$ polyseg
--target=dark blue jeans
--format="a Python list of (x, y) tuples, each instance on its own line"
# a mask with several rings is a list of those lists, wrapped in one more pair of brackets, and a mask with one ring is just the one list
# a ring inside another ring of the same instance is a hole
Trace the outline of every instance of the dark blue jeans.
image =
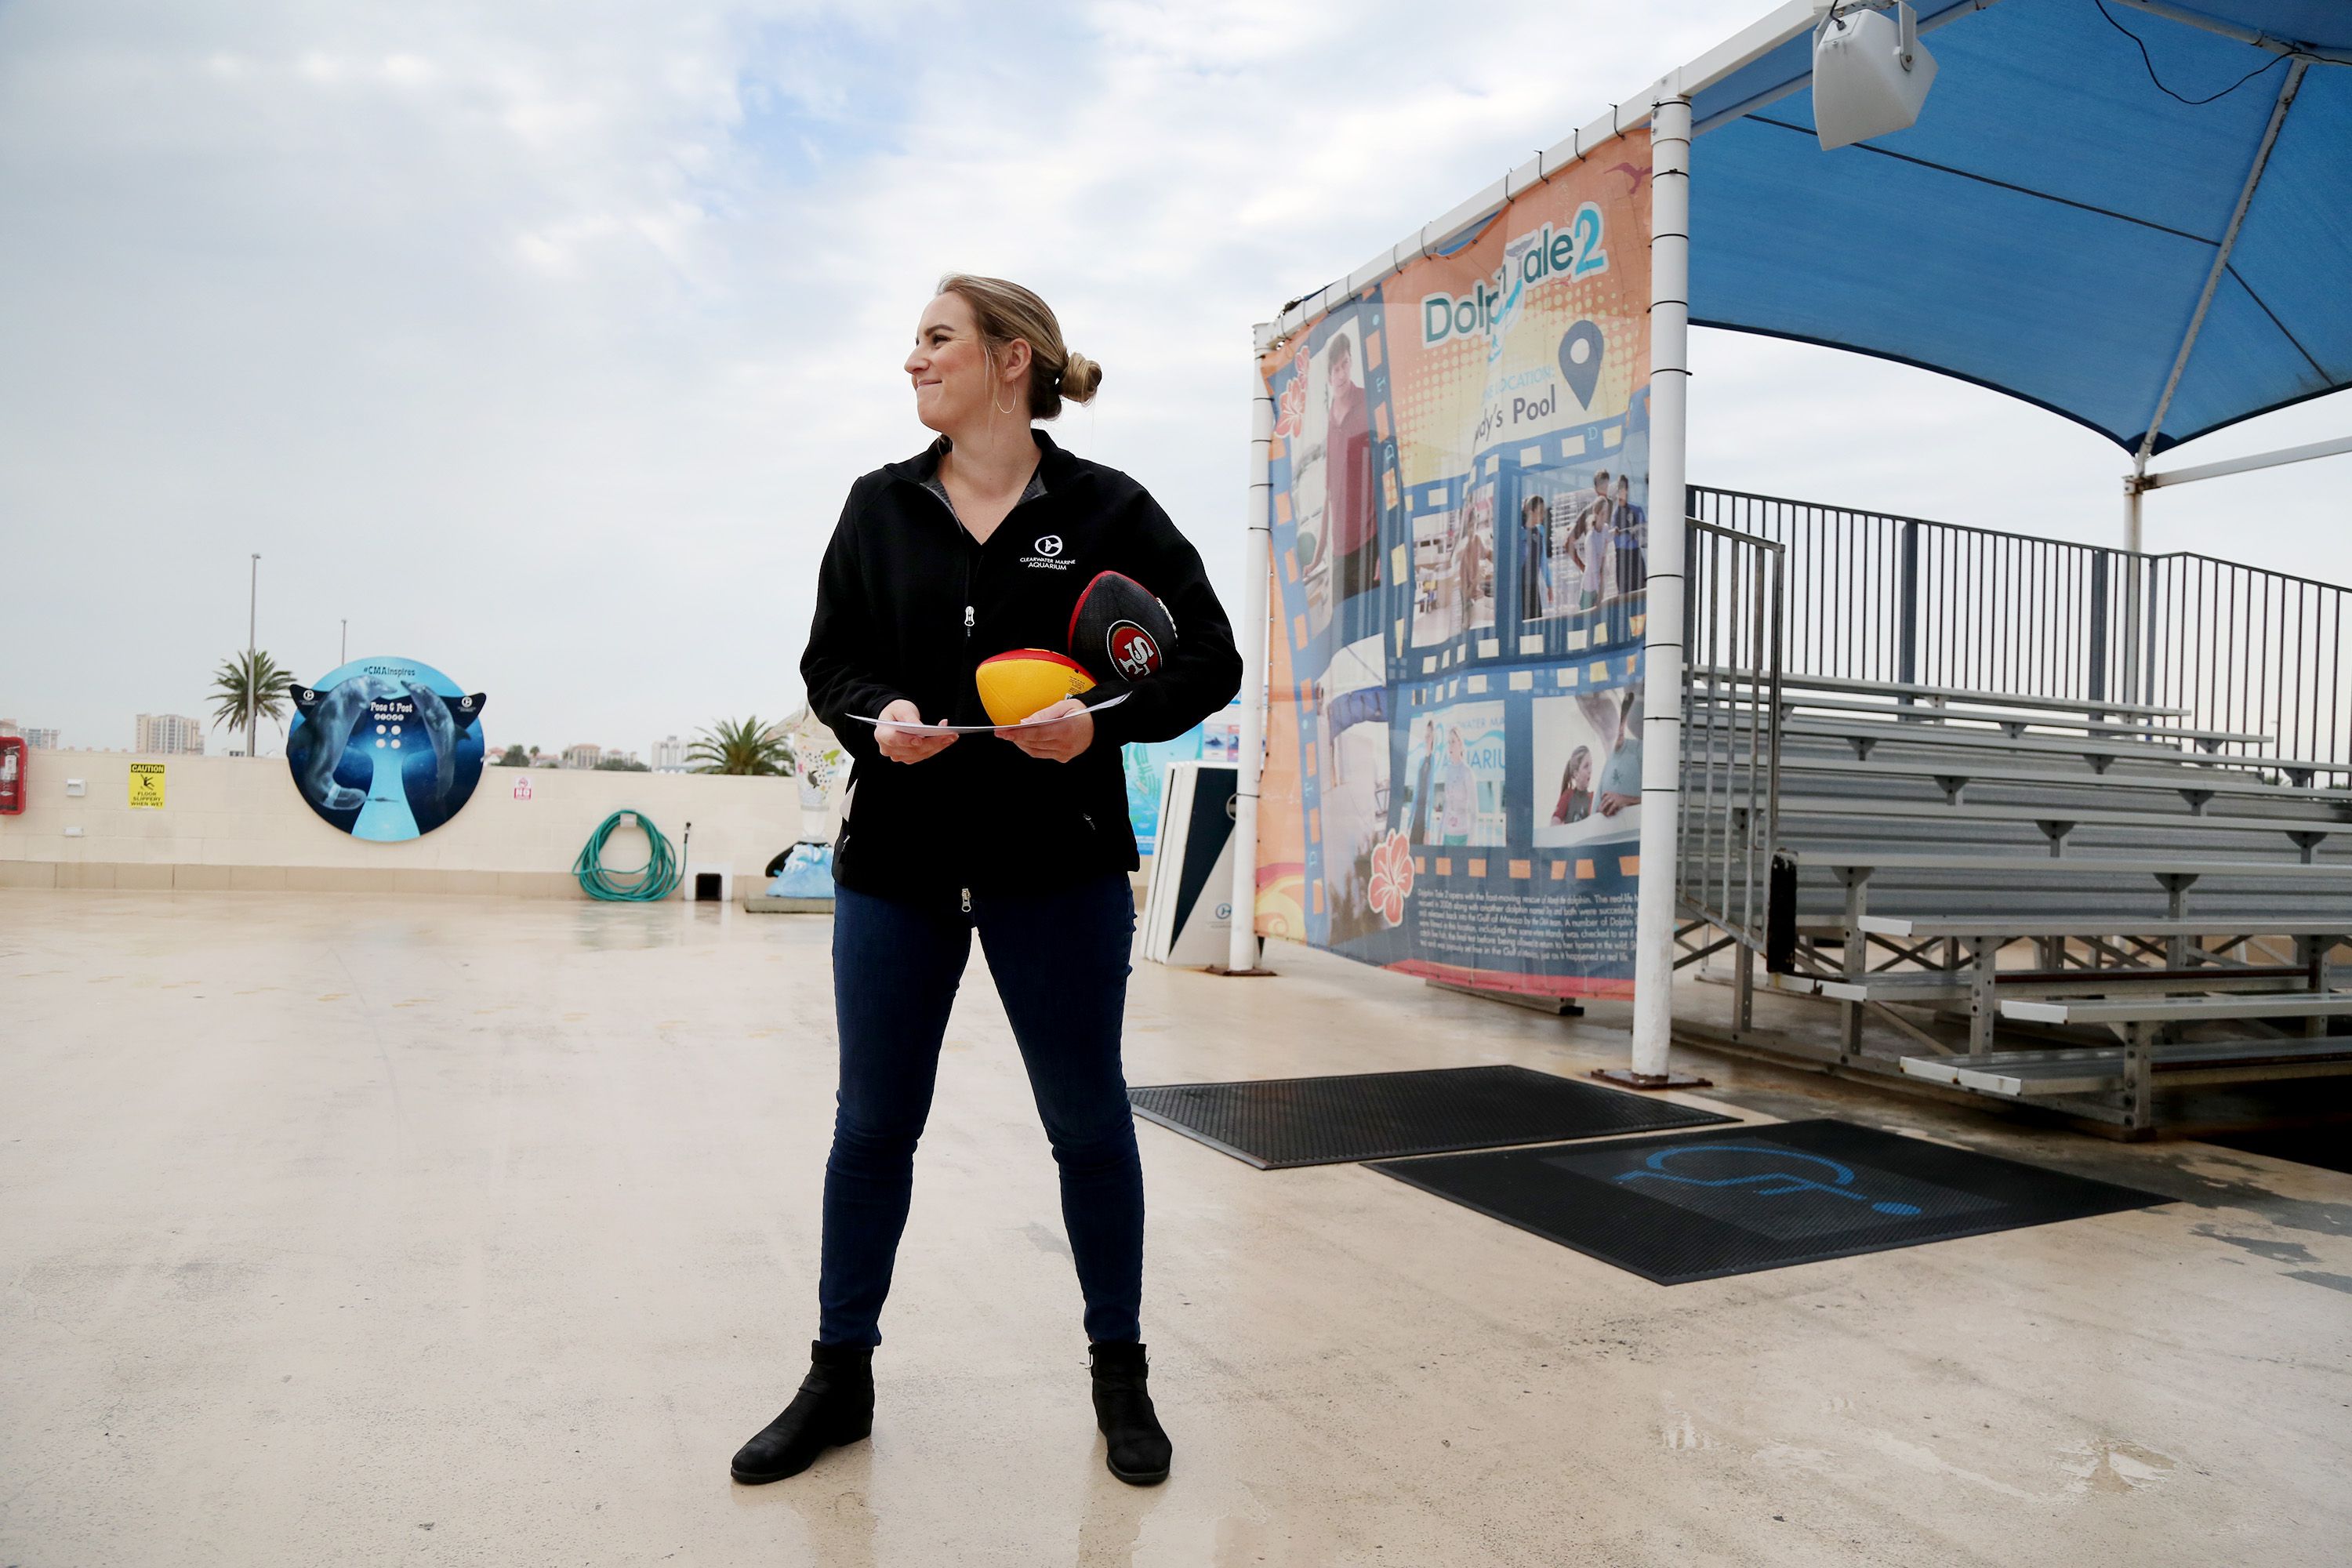
[(1064, 1219), (1086, 1305), (1084, 1329), (1092, 1342), (1139, 1341), (1144, 1196), (1136, 1139), (1120, 1063), (1121, 1024), (1135, 914), (1127, 879), (1114, 874), (1049, 894), (972, 894), (968, 914), (954, 902), (924, 905), (837, 889), (833, 951), (840, 1055), (836, 1121), (824, 1187), (818, 1340), (829, 1344), (879, 1344), (878, 1321), (910, 1203), (913, 1155), (930, 1109), (942, 1037), (976, 930), (1018, 1045), (1059, 1172)]

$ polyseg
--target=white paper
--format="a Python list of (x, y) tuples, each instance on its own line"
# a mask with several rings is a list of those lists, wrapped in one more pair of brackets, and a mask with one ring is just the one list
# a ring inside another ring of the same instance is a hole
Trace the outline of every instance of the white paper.
[[(940, 725), (908, 722), (853, 714), (847, 717), (877, 726), (887, 724), (903, 731), (915, 734), (944, 734), (992, 733), (1001, 729), (1015, 729), (1037, 727), (1058, 722), (1074, 715), (1066, 714), (1051, 719), (1032, 719), (1014, 725)], [(1131, 693), (1122, 692), (1103, 701), (1090, 705), (1089, 711), (1098, 712), (1124, 702)]]

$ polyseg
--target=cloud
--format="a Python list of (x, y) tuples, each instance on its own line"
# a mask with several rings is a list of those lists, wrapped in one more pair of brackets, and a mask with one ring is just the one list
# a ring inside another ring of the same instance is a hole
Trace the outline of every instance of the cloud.
[[(498, 741), (646, 747), (656, 735), (795, 703), (812, 567), (854, 475), (922, 445), (898, 364), (932, 280), (950, 268), (1018, 277), (1054, 300), (1072, 342), (1108, 367), (1102, 398), (1065, 416), (1058, 437), (1146, 480), (1236, 589), (1249, 324), (1350, 268), (1624, 94), (1751, 18), (1755, 0), (1711, 0), (1657, 15), (1523, 2), (1458, 15), (1417, 5), (1112, 4), (973, 8), (939, 4), (167, 5), (0, 9), (0, 489), (15, 626), (0, 671), (0, 714), (66, 728), (68, 743), (126, 745), (136, 710), (198, 711), (207, 671), (245, 637), (247, 552), (262, 551), (261, 641), (305, 676), (324, 672), (348, 616), (353, 653), (408, 653), (497, 695)], [(1918, 374), (1789, 345), (1700, 335), (1695, 477), (2027, 530), (2107, 529), (2120, 455), (2023, 405)], [(2150, 503), (2152, 541), (2200, 504), (2169, 492)]]

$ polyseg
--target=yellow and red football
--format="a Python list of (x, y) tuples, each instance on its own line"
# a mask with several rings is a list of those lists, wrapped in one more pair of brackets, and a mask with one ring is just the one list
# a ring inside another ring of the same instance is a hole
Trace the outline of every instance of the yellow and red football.
[(1015, 725), (1056, 702), (1091, 690), (1097, 683), (1078, 663), (1065, 656), (1039, 648), (1022, 648), (998, 654), (982, 661), (975, 672), (976, 686), (990, 720), (1000, 725)]

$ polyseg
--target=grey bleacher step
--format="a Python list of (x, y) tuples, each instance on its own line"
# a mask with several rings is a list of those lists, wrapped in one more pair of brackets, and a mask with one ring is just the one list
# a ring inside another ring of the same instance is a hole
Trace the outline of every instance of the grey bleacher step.
[(2352, 1016), (2352, 992), (2332, 991), (2272, 994), (2241, 994), (2215, 996), (2159, 996), (2095, 999), (2001, 999), (2000, 1015), (2017, 1021), (2050, 1024), (2103, 1024), (2141, 1022), (2231, 1021), (2234, 1019)]
[(1783, 822), (1780, 842), (1801, 859), (1809, 848), (1818, 857), (1847, 853), (1857, 858), (1930, 850), (1982, 858), (2029, 858), (2095, 868), (2103, 861), (2156, 856), (2261, 867), (2285, 864), (2352, 864), (2352, 830), (2283, 830), (2253, 838), (2245, 834), (2139, 833), (2106, 826), (2076, 826), (2054, 840), (2024, 823), (1990, 827), (1961, 823), (1932, 830), (1923, 824), (1909, 831), (1871, 831), (1867, 826), (1815, 818)]
[[(2101, 921), (2116, 932), (2142, 932), (2177, 913), (2210, 932), (2277, 933), (2291, 921), (2340, 929), (2347, 901), (2341, 882), (2314, 889), (2258, 889), (2200, 882), (2189, 891), (2189, 910), (2176, 911), (2152, 882), (2105, 888), (1979, 882), (1943, 887), (1904, 882), (1869, 885), (1873, 900), (1903, 912), (1958, 920), (2070, 919)], [(1843, 888), (1799, 885), (1798, 920), (1817, 926), (1840, 927), (1844, 914)]]
[[(1899, 1060), (1906, 1076), (2004, 1098), (2026, 1099), (2117, 1091), (2125, 1088), (2124, 1052), (2120, 1046), (2080, 1050), (1990, 1053), (1983, 1057), (1906, 1056)], [(2306, 1064), (2315, 1068), (2341, 1064), (2352, 1067), (2352, 1037), (2336, 1037), (2318, 1039), (2216, 1043), (2184, 1042), (2156, 1045), (2150, 1051), (2151, 1066), (2158, 1076), (2233, 1067)]]
[[(1952, 755), (1919, 759), (1877, 754), (1864, 761), (1847, 754), (1784, 752), (1778, 764), (1783, 776), (1794, 773), (1822, 774), (1858, 780), (1903, 778), (1926, 780), (1958, 779), (1965, 788), (1981, 785), (2010, 785), (2110, 792), (2120, 789), (2201, 794), (2285, 803), (2352, 806), (2352, 789), (2267, 781), (2248, 771), (2199, 768), (2183, 753), (2183, 762), (2158, 771), (2115, 768), (2100, 772), (1968, 762)], [(1713, 766), (1720, 778), (1727, 766), (1746, 767), (1748, 759), (1700, 751), (1685, 758), (1685, 776)]]
[[(1864, 914), (1859, 921), (1864, 933), (1918, 940), (1943, 938), (2122, 937), (2200, 936), (2244, 929), (2237, 922), (2207, 915), (2184, 919), (2156, 918), (2119, 921), (2116, 917), (2038, 916), (2024, 913), (1984, 918)], [(2352, 938), (2352, 909), (2338, 916), (2282, 919), (2254, 928), (2248, 934), (2268, 936), (2326, 935)]]
[[(2177, 992), (2210, 988), (2244, 994), (2284, 991), (2307, 983), (2274, 974), (2235, 976), (2219, 968), (2197, 978), (2135, 979), (2130, 970), (2084, 971), (2065, 978), (2039, 978), (2029, 981), (1996, 981), (1996, 991), (2000, 1000), (2060, 997), (2084, 992), (2108, 993), (2129, 986), (2158, 991), (2167, 986)], [(1913, 971), (1864, 976), (1857, 980), (1816, 978), (1815, 994), (1833, 1000), (1918, 1003), (1966, 1001), (1972, 991), (1966, 973)]]
[(2276, 758), (2266, 755), (2211, 753), (2089, 738), (2036, 737), (1966, 731), (1940, 726), (1873, 721), (1793, 721), (1780, 725), (1781, 736), (1868, 742), (1874, 749), (1978, 751), (2047, 756), (2103, 757), (2147, 763), (2162, 760), (2166, 764), (2224, 773), (2263, 770), (2289, 773), (2352, 773), (2352, 763), (2308, 759)]
[[(2192, 875), (2197, 877), (2329, 881), (2352, 879), (2352, 862), (2309, 862), (2245, 858), (2225, 859), (2095, 854), (2053, 857), (2046, 855), (1965, 855), (1922, 853), (1876, 853), (1864, 847), (1784, 847), (1781, 853), (1801, 869), (1810, 867), (1894, 870), (2134, 875)], [(1700, 858), (1721, 863), (1711, 855)]]
[[(2046, 730), (2079, 730), (2095, 736), (2140, 736), (2154, 740), (2187, 740), (2213, 744), (2265, 745), (2273, 737), (2255, 731), (2232, 731), (2139, 723), (2049, 712), (1914, 704), (1910, 706), (1839, 699), (1811, 699), (1784, 694), (1779, 704), (1785, 721), (1801, 712), (1873, 715), (1897, 724), (1945, 724), (1958, 722), (2027, 728), (2037, 726)], [(1751, 698), (1720, 696), (1694, 689), (1687, 699), (1688, 705), (1736, 717), (1755, 712), (1758, 705)]]
[[(2057, 894), (2047, 889), (2009, 890), (1895, 889), (1896, 907), (1913, 913), (1932, 906), (1934, 918), (1965, 931), (1967, 922), (1977, 922), (2016, 936), (2073, 934), (2157, 937), (2165, 933), (2168, 911), (2161, 895), (2143, 901), (2098, 893)], [(2323, 897), (2295, 897), (2273, 891), (2227, 898), (2192, 894), (2186, 934), (2333, 935), (2352, 939), (2342, 915), (2346, 900), (2339, 890), (2328, 889)], [(1824, 889), (1818, 899), (1801, 898), (1794, 916), (1801, 930), (1834, 935), (1843, 930), (1843, 898)]]
[[(2279, 757), (2264, 753), (2210, 752), (2174, 746), (2061, 736), (2018, 737), (1945, 726), (1826, 720), (1792, 720), (1779, 726), (1782, 757), (1837, 758), (1849, 763), (1880, 760), (1884, 753), (1920, 752), (1934, 757), (1979, 753), (2005, 765), (2066, 769), (2070, 776), (2081, 776), (2069, 763), (2077, 760), (2102, 776), (2118, 768), (2141, 767), (2168, 776), (2176, 768), (2226, 776), (2246, 770), (2301, 768), (2340, 773), (2352, 770), (2352, 763)], [(1714, 742), (1739, 748), (1747, 745), (1751, 731), (1744, 726), (1737, 731), (1694, 721), (1685, 730), (1694, 747)], [(1853, 742), (1857, 737), (1874, 743), (1868, 758), (1859, 756)]]
[(1966, 803), (1958, 805), (1931, 800), (1890, 800), (1881, 797), (1790, 796), (1784, 792), (1778, 807), (1784, 825), (1791, 816), (1885, 817), (1949, 822), (2032, 823), (2050, 820), (2067, 821), (2080, 827), (2147, 828), (2168, 833), (2186, 830), (2221, 833), (2352, 833), (2352, 821), (2273, 817), (2193, 816), (2184, 811), (2162, 812), (2074, 805), (2055, 802), (2045, 805)]
[[(1925, 930), (1966, 931), (1978, 927), (1976, 934), (2011, 937), (2073, 935), (2156, 939), (2164, 935), (2168, 911), (2161, 900), (2121, 907), (2099, 900), (1956, 898), (1931, 895), (1906, 899), (1898, 907), (1914, 914), (1932, 902), (1934, 921), (1918, 922)], [(2247, 900), (2244, 908), (2208, 910), (2192, 903), (2192, 913), (2183, 918), (2194, 929), (2176, 934), (2267, 936), (2315, 935), (2352, 940), (2341, 914), (2342, 900), (2301, 901), (2300, 906), (2264, 897)], [(1838, 900), (1801, 901), (1793, 915), (1801, 930), (1834, 938), (1845, 931), (1845, 913)], [(1923, 934), (1906, 940), (1931, 940)]]
[[(1781, 690), (1817, 690), (1992, 703), (2068, 711), (2131, 713), (2157, 717), (2182, 717), (2189, 713), (2188, 709), (2095, 700), (2044, 697), (1920, 683), (1783, 673), (1778, 679)], [(1764, 684), (1750, 672), (1733, 671), (1714, 679), (1751, 686)], [(1706, 673), (1705, 665), (1686, 668), (1686, 679)]]

